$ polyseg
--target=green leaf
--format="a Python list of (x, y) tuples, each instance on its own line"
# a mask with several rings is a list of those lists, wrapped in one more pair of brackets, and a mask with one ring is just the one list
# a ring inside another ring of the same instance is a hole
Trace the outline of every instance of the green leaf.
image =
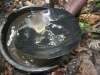
[(90, 28), (90, 24), (89, 24), (85, 22), (79, 22), (79, 24), (81, 28), (82, 29), (86, 28)]
[(100, 7), (100, 3), (96, 5), (98, 6), (96, 7)]

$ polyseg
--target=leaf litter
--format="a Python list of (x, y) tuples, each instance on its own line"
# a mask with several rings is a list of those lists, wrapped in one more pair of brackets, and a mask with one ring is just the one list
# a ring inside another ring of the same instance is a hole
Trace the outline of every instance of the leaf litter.
[[(87, 33), (83, 34), (82, 40), (80, 44), (78, 45), (76, 49), (69, 53), (71, 54), (67, 55), (65, 61), (63, 62), (56, 68), (46, 72), (46, 74), (44, 73), (26, 73), (26, 74), (16, 70), (3, 58), (1, 52), (0, 55), (0, 75), (100, 75), (100, 52), (99, 54), (100, 49), (95, 50), (93, 46), (97, 45), (97, 48), (100, 48), (100, 44), (98, 42), (99, 40), (100, 41), (100, 32), (99, 34), (95, 32), (85, 32)], [(34, 6), (39, 5), (44, 6), (48, 6), (49, 0), (4, 0), (6, 1), (1, 0), (0, 3), (0, 24), (1, 24), (5, 17), (7, 15), (12, 11), (14, 11), (22, 7), (27, 6)], [(88, 24), (90, 24), (90, 28), (96, 28), (100, 29), (100, 14), (99, 9), (96, 9), (96, 2), (92, 0), (89, 0), (87, 4), (82, 10), (79, 16), (78, 21), (84, 24), (82, 25), (85, 25), (84, 21), (85, 22)], [(63, 6), (67, 0), (56, 0), (55, 7), (56, 9), (56, 7), (62, 9), (63, 9)], [(96, 36), (92, 38), (92, 40), (98, 40), (97, 42), (94, 43), (91, 40), (91, 38), (94, 33)], [(88, 17), (85, 16), (88, 15)], [(91, 49), (90, 47), (91, 45)]]

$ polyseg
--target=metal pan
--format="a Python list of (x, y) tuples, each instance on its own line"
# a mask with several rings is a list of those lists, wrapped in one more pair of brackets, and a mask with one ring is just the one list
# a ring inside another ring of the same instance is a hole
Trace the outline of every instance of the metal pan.
[[(33, 12), (42, 12), (46, 14), (47, 14), (49, 10), (49, 17), (53, 19), (49, 21), (51, 22), (49, 23), (57, 25), (59, 26), (59, 25), (63, 27), (62, 30), (66, 30), (62, 33), (64, 34), (66, 38), (60, 43), (55, 46), (49, 47), (45, 46), (47, 47), (40, 46), (29, 44), (23, 44), (25, 43), (21, 44), (20, 42), (19, 37), (17, 37), (17, 41), (16, 40), (15, 38), (15, 42), (15, 44), (14, 42), (16, 48), (20, 51), (26, 54), (37, 58), (46, 59), (50, 59), (62, 56), (69, 53), (72, 50), (79, 44), (74, 42), (76, 42), (80, 40), (81, 38), (81, 34), (82, 36), (81, 30), (78, 23), (76, 18), (71, 14), (64, 10), (60, 9), (53, 8), (37, 7), (24, 7), (26, 8), (22, 8), (17, 11), (11, 13), (6, 19), (6, 21), (3, 27), (2, 32), (3, 36), (2, 34), (3, 38), (2, 39), (7, 41), (5, 42), (8, 42), (6, 38), (10, 28), (11, 28), (11, 24), (16, 20), (18, 21), (22, 19), (18, 19), (20, 16), (24, 14), (32, 11)], [(32, 36), (34, 39), (35, 35), (32, 33), (29, 33), (31, 37)], [(7, 47), (7, 43), (2, 44), (6, 46), (6, 50), (8, 49)], [(60, 33), (59, 29), (57, 32), (57, 36)], [(29, 32), (33, 29), (29, 28), (29, 30), (28, 28)], [(20, 35), (22, 31), (19, 31), (19, 33)], [(16, 26), (20, 27), (21, 26), (16, 25), (15, 28)], [(52, 31), (52, 26), (50, 30)], [(22, 35), (24, 32), (23, 30), (23, 32)], [(55, 30), (54, 32), (56, 33)], [(44, 36), (46, 37), (45, 34)], [(26, 42), (28, 41), (23, 41)], [(30, 15), (29, 13), (28, 15)], [(41, 36), (40, 34), (39, 36)], [(33, 38), (32, 40), (34, 40)], [(17, 44), (16, 41), (17, 42), (18, 42)], [(32, 35), (33, 34), (33, 37)]]

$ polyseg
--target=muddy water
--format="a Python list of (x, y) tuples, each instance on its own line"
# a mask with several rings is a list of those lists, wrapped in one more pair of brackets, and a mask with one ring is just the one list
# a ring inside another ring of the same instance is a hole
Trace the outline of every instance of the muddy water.
[(23, 19), (28, 18), (26, 17), (32, 14), (30, 13), (26, 13), (22, 15), (16, 19), (15, 20), (11, 25), (9, 29), (9, 31), (7, 35), (7, 44), (8, 50), (13, 59), (18, 63), (24, 66), (29, 67), (37, 67), (46, 66), (51, 64), (58, 60), (60, 58), (52, 59), (47, 59), (49, 60), (42, 59), (38, 59), (27, 55), (17, 50), (14, 44), (14, 41), (17, 34), (17, 29), (18, 31), (19, 25), (25, 20)]

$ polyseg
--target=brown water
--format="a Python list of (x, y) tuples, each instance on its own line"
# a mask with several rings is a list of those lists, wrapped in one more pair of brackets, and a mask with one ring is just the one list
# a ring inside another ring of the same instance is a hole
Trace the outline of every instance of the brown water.
[[(21, 23), (25, 21), (25, 17), (26, 18), (31, 15), (32, 15), (30, 11), (29, 13), (26, 13), (22, 15), (16, 19), (15, 20), (11, 25), (9, 29), (9, 31), (7, 35), (7, 44), (8, 50), (13, 59), (18, 63), (25, 66), (30, 67), (35, 67), (46, 66), (51, 64), (57, 61), (58, 59), (59, 61), (59, 58), (51, 59), (45, 60), (47, 59), (38, 59), (31, 56), (29, 56), (23, 53), (16, 49), (19, 49), (15, 47), (15, 37), (18, 36), (19, 36), (18, 30), (20, 27), (21, 24), (23, 24)], [(51, 30), (55, 32), (53, 33), (49, 30), (44, 30), (46, 31), (41, 30), (44, 31), (40, 34), (43, 35), (47, 33), (48, 34), (48, 38), (47, 38), (43, 36), (39, 37), (41, 36), (37, 36), (35, 37), (33, 42), (35, 42), (34, 44), (39, 46), (43, 46), (47, 47), (50, 46), (54, 46), (62, 42), (65, 38), (66, 37), (62, 34), (58, 34), (57, 31), (59, 29), (63, 30), (62, 29), (62, 26), (58, 25), (55, 25), (55, 24), (48, 27), (54, 28)], [(29, 25), (22, 27), (22, 29), (25, 28), (29, 27), (27, 26)], [(31, 28), (32, 28), (32, 26), (28, 26)], [(56, 28), (56, 32), (55, 30)], [(22, 38), (24, 38), (23, 36)], [(63, 34), (63, 31), (62, 32)], [(58, 35), (55, 35), (56, 34)]]

